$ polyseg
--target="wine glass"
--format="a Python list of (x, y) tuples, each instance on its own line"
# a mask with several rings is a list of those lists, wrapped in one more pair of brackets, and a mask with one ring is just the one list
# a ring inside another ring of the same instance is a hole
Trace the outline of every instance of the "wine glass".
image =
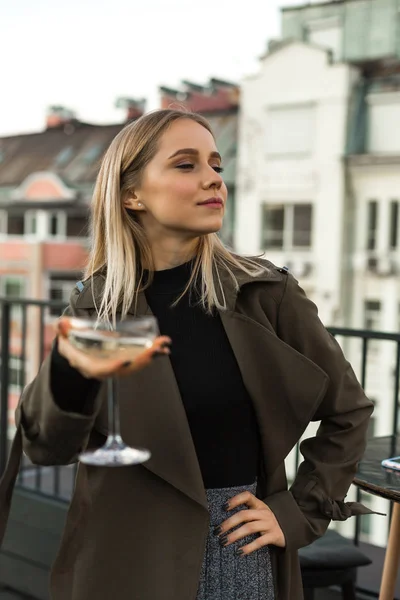
[[(142, 317), (132, 317), (116, 323), (114, 328), (107, 322), (102, 322), (97, 319), (88, 319), (73, 317), (69, 319), (68, 339), (75, 348), (93, 357), (107, 359), (120, 359), (130, 363), (147, 348), (151, 347), (155, 339), (159, 334), (157, 322), (154, 316), (146, 316)], [(116, 378), (111, 376), (107, 378), (108, 396), (108, 414), (109, 434), (104, 446), (94, 451), (86, 451), (80, 454), (79, 458), (82, 463), (97, 466), (108, 466), (112, 467), (137, 464), (141, 464), (149, 459), (151, 455), (150, 451), (146, 449), (129, 447), (123, 442), (120, 431), (119, 409), (116, 394)]]

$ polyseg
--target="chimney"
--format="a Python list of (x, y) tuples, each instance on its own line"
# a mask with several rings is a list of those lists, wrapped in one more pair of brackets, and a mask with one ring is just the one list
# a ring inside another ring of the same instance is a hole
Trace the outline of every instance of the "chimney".
[(46, 120), (46, 128), (49, 129), (56, 128), (60, 128), (68, 124), (75, 119), (75, 113), (72, 111), (62, 106), (50, 106), (47, 111)]
[(144, 114), (146, 107), (146, 100), (142, 98), (142, 99), (123, 98), (121, 97), (116, 100), (115, 108), (122, 108), (126, 109), (126, 121), (136, 120)]

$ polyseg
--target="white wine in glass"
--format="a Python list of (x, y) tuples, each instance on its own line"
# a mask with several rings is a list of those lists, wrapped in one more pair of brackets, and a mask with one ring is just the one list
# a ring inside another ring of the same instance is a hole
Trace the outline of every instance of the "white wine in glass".
[[(75, 348), (90, 356), (102, 359), (115, 359), (131, 362), (146, 349), (151, 347), (159, 332), (156, 319), (152, 315), (142, 317), (133, 317), (117, 322), (115, 327), (111, 327), (109, 323), (103, 323), (95, 319), (69, 318), (68, 339)], [(149, 450), (141, 448), (133, 448), (128, 446), (123, 442), (120, 431), (119, 412), (115, 390), (115, 378), (110, 376), (107, 380), (108, 390), (108, 410), (109, 434), (104, 446), (94, 451), (87, 451), (80, 454), (79, 458), (82, 463), (97, 466), (120, 466), (140, 464), (148, 460), (151, 455)]]

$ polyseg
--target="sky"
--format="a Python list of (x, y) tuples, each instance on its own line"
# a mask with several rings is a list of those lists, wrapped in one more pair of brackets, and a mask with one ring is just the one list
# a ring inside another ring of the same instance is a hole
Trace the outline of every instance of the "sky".
[(125, 111), (114, 107), (117, 97), (148, 98), (147, 109), (157, 108), (159, 99), (157, 91), (159, 84), (175, 88), (183, 78), (203, 85), (212, 77), (238, 82), (258, 69), (259, 56), (264, 53), (269, 40), (280, 36), (280, 7), (303, 4), (305, 0), (175, 0), (55, 0), (0, 0), (0, 136), (43, 130), (47, 106), (62, 105), (74, 111), (79, 119), (94, 123), (114, 123), (124, 121)]

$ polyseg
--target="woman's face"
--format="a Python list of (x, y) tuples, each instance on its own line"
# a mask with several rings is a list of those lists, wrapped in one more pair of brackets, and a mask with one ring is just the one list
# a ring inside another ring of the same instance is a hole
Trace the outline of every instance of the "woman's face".
[(136, 210), (141, 223), (148, 233), (157, 234), (176, 234), (183, 237), (194, 237), (221, 230), (227, 195), (227, 190), (221, 175), (221, 158), (217, 151), (214, 139), (207, 129), (194, 121), (185, 117), (173, 122), (160, 139), (157, 152), (144, 170), (140, 186), (134, 190), (134, 194), (125, 203), (125, 207)]

